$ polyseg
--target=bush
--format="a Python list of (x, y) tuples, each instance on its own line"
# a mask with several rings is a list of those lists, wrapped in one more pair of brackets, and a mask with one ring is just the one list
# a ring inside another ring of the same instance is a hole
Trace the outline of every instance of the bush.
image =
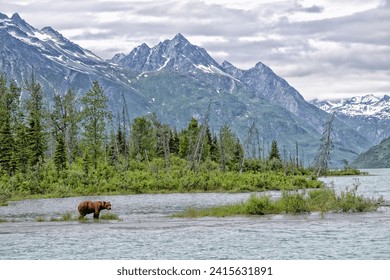
[(275, 212), (274, 205), (272, 202), (270, 197), (266, 195), (256, 196), (257, 195), (252, 195), (249, 199), (245, 204), (245, 211), (247, 214), (254, 215), (260, 215), (271, 214)]
[(345, 192), (341, 192), (340, 196), (337, 199), (337, 205), (339, 210), (343, 212), (364, 212), (372, 210), (375, 210), (381, 203), (381, 198), (376, 200), (363, 197), (356, 194), (356, 189), (351, 189), (353, 190), (346, 190)]
[(296, 191), (292, 192), (284, 191), (282, 193), (281, 202), (282, 206), (284, 209), (286, 213), (298, 214), (301, 213), (311, 213), (308, 201), (305, 197), (305, 194), (301, 192)]
[(336, 201), (336, 195), (334, 190), (329, 188), (323, 188), (321, 189), (313, 190), (308, 193), (309, 202), (312, 209), (312, 211), (320, 211), (322, 214), (330, 211), (331, 210), (335, 209)]

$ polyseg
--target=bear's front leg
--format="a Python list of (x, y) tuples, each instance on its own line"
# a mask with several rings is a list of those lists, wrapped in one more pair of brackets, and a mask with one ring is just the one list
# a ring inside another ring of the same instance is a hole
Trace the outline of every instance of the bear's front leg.
[(95, 212), (93, 216), (94, 219), (99, 219), (99, 212)]

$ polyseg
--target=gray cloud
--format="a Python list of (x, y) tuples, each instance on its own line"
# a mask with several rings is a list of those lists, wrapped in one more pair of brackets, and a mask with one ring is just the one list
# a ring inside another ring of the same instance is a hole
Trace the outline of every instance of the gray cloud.
[[(241, 5), (244, 1), (233, 1), (236, 5), (228, 5), (218, 1), (211, 4), (211, 0), (184, 1), (178, 0), (155, 1), (151, 0), (142, 1), (102, 0), (17, 1), (6, 0), (2, 2), (1, 12), (10, 14), (17, 12), (32, 25), (39, 28), (49, 25), (76, 43), (94, 52), (104, 58), (110, 58), (116, 53), (121, 52), (128, 53), (135, 47), (145, 42), (151, 46), (180, 32), (192, 42), (201, 46), (211, 53), (218, 62), (226, 60), (243, 69), (253, 67), (259, 60), (268, 65), (278, 74), (285, 78), (307, 98), (311, 98), (317, 95), (376, 93), (390, 92), (389, 66), (390, 62), (390, 33), (387, 28), (390, 24), (390, 8), (389, 1), (382, 1), (375, 7), (361, 9), (357, 12), (348, 12), (355, 6), (366, 4), (365, 0), (356, 0), (340, 15), (328, 14), (334, 3), (321, 2), (321, 6), (314, 5), (304, 6), (298, 1), (277, 1), (263, 4), (258, 1), (251, 1), (250, 9)], [(350, 86), (350, 90), (344, 85), (338, 85), (342, 79), (360, 86)]]

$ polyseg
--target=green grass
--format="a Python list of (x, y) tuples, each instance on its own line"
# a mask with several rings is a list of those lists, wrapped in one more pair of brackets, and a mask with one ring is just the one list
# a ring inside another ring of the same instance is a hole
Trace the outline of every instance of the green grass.
[(346, 168), (348, 169), (334, 170), (328, 170), (325, 175), (326, 176), (346, 176), (359, 175), (363, 175), (365, 176), (369, 174), (360, 170), (351, 168)]
[(117, 214), (113, 213), (105, 212), (100, 215), (100, 219), (103, 220), (115, 220), (122, 221), (122, 220)]
[(39, 216), (35, 218), (35, 221), (38, 222), (45, 222), (46, 221), (44, 217), (40, 216)]
[(307, 191), (283, 191), (281, 198), (273, 200), (267, 195), (251, 195), (247, 201), (234, 204), (226, 205), (205, 209), (201, 209), (189, 208), (181, 213), (173, 215), (175, 217), (184, 217), (193, 218), (209, 216), (214, 216), (221, 217), (237, 215), (257, 215), (280, 214), (301, 214), (315, 212), (319, 212), (323, 214), (329, 212), (359, 212), (376, 211), (383, 201), (383, 198), (374, 199), (366, 198), (356, 194), (357, 187), (337, 194), (333, 189), (325, 188)]
[[(52, 217), (48, 220), (45, 219), (45, 217), (41, 216), (36, 217), (35, 220), (37, 222), (44, 222), (48, 221), (53, 222), (74, 221), (76, 221), (85, 222), (89, 220), (88, 218), (84, 217), (80, 219), (78, 214), (74, 215), (70, 212), (66, 212), (68, 213), (63, 214), (59, 217)], [(115, 220), (122, 221), (122, 220), (118, 215), (114, 213), (110, 213), (106, 212), (107, 213), (101, 213), (100, 215), (100, 219), (103, 220)], [(99, 220), (95, 220), (93, 221), (97, 221)]]

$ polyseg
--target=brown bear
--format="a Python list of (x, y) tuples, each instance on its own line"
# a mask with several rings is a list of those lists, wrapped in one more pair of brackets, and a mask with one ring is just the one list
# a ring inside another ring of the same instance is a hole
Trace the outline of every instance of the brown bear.
[(84, 217), (86, 215), (91, 213), (95, 214), (93, 216), (94, 219), (99, 219), (99, 217), (100, 211), (104, 209), (111, 210), (111, 204), (110, 202), (102, 201), (84, 201), (80, 203), (78, 207), (78, 210), (80, 214), (80, 219)]

